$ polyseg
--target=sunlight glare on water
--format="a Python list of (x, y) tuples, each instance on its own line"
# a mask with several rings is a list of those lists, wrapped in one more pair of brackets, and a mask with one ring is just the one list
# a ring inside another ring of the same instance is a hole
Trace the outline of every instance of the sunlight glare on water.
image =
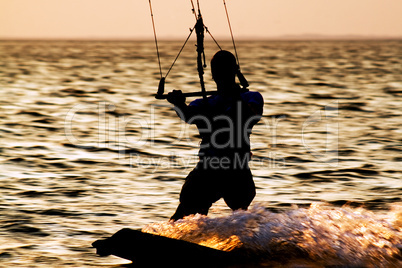
[(144, 227), (141, 231), (184, 240), (217, 249), (228, 251), (240, 248), (262, 259), (270, 259), (283, 258), (283, 252), (287, 250), (287, 258), (300, 258), (301, 254), (312, 261), (325, 264), (352, 265), (362, 267), (370, 265), (374, 267), (386, 267), (400, 263), (402, 244), (402, 206), (396, 206), (390, 211), (384, 214), (376, 214), (361, 208), (352, 208), (345, 206), (341, 208), (336, 208), (314, 202), (309, 208), (295, 208), (283, 213), (273, 213), (259, 206), (254, 206), (248, 211), (238, 211), (228, 216), (213, 218), (200, 215), (191, 216), (176, 222), (169, 222), (153, 223)]
[[(3, 267), (92, 267), (122, 264), (127, 262), (115, 257), (99, 258), (91, 246), (92, 241), (109, 236), (123, 228), (146, 229), (226, 250), (246, 249), (257, 256), (288, 256), (287, 251), (305, 259), (352, 266), (373, 262), (375, 268), (395, 263), (400, 247), (402, 172), (401, 108), (402, 88), (402, 41), (239, 41), (237, 46), (243, 73), (250, 84), (250, 90), (261, 92), (265, 101), (263, 118), (254, 128), (251, 137), (253, 158), (250, 164), (257, 189), (254, 207), (247, 212), (230, 213), (223, 201), (214, 204), (209, 217), (194, 216), (174, 224), (167, 222), (177, 207), (180, 190), (186, 176), (196, 164), (199, 139), (196, 127), (182, 124), (169, 103), (153, 98), (158, 86), (159, 72), (153, 41), (0, 41), (0, 262)], [(199, 91), (195, 46), (188, 44), (166, 80), (166, 91), (180, 89), (186, 92)], [(160, 42), (162, 68), (166, 72), (181, 46), (181, 41)], [(206, 41), (205, 46), (207, 64), (217, 49), (215, 43)], [(205, 72), (206, 90), (216, 90), (208, 66)], [(223, 49), (232, 50), (232, 42), (219, 42)]]

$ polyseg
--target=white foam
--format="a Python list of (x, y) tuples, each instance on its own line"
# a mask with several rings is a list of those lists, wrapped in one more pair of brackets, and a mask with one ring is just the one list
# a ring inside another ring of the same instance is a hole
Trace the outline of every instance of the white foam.
[(401, 256), (402, 240), (402, 205), (395, 205), (388, 213), (378, 214), (361, 208), (341, 207), (332, 207), (324, 204), (314, 203), (308, 208), (294, 208), (281, 213), (273, 213), (260, 206), (255, 206), (247, 211), (237, 211), (227, 216), (212, 218), (200, 215), (190, 216), (175, 222), (168, 222), (154, 223), (144, 227), (143, 231), (192, 242), (222, 250), (230, 251), (236, 248), (242, 248), (256, 255), (271, 258), (282, 257), (277, 255), (286, 252), (290, 259), (293, 255), (299, 257), (302, 251), (306, 258), (319, 262), (355, 265), (373, 264), (385, 267), (397, 263)]

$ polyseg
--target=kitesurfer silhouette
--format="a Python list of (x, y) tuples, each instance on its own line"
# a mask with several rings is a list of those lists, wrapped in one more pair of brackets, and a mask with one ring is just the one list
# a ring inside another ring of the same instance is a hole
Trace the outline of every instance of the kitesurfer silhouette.
[(248, 163), (251, 157), (250, 146), (250, 136), (252, 128), (260, 119), (262, 115), (264, 102), (260, 93), (248, 91), (248, 89), (240, 87), (236, 82), (236, 77), (240, 71), (234, 55), (228, 51), (220, 50), (213, 57), (211, 61), (211, 68), (212, 76), (217, 86), (217, 94), (204, 98), (194, 100), (188, 106), (181, 90), (174, 90), (168, 94), (167, 100), (174, 105), (178, 116), (187, 123), (196, 125), (202, 139), (199, 152), (199, 161), (196, 167), (188, 174), (180, 194), (180, 203), (171, 220), (175, 221), (189, 215), (198, 213), (206, 215), (212, 204), (222, 198), (232, 210), (247, 209), (255, 196), (255, 186)]

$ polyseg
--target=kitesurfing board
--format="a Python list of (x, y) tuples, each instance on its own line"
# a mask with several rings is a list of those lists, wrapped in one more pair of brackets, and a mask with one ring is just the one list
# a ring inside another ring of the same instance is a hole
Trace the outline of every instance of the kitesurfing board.
[(158, 265), (166, 266), (166, 264), (183, 267), (222, 267), (231, 264), (241, 262), (242, 256), (236, 252), (227, 252), (203, 246), (193, 243), (185, 241), (142, 232), (141, 230), (136, 230), (125, 228), (108, 238), (96, 241), (92, 244), (97, 250), (97, 254), (104, 256), (112, 255), (132, 261), (136, 264), (152, 267)]

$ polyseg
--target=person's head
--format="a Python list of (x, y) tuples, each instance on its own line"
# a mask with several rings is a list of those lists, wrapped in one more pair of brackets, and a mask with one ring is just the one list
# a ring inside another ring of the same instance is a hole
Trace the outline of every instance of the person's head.
[(236, 75), (238, 71), (238, 67), (235, 56), (231, 52), (223, 50), (220, 50), (215, 54), (211, 60), (211, 68), (212, 76), (215, 81), (218, 85), (221, 83), (234, 83)]

